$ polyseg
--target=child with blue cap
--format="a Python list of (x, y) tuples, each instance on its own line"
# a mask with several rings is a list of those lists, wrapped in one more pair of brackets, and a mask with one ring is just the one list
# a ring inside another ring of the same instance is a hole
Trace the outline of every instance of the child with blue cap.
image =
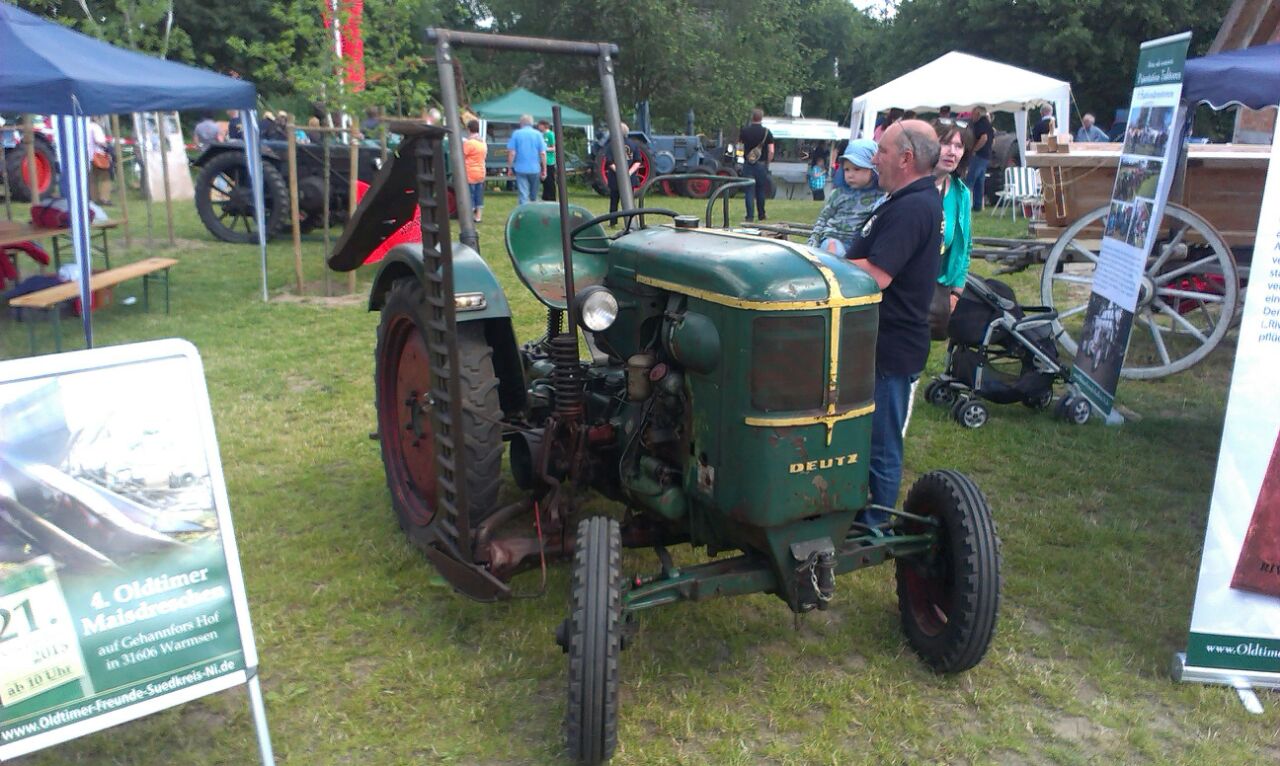
[(807, 244), (843, 257), (874, 210), (885, 197), (879, 186), (872, 159), (876, 151), (876, 143), (868, 138), (850, 141), (839, 162), (845, 184), (837, 184), (834, 192), (823, 208), (815, 223)]

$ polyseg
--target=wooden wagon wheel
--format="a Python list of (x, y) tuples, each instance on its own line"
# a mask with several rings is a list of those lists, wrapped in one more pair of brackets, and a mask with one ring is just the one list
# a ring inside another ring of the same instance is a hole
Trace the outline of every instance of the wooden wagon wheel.
[[(1239, 279), (1234, 256), (1222, 237), (1209, 222), (1188, 208), (1168, 203), (1142, 277), (1130, 343), (1120, 376), (1135, 379), (1156, 379), (1183, 371), (1205, 358), (1226, 335), (1239, 302)], [(1083, 216), (1061, 234), (1047, 257), (1041, 279), (1041, 303), (1059, 312), (1054, 327), (1064, 348), (1074, 356), (1100, 253), (1100, 244), (1109, 206), (1100, 207)]]

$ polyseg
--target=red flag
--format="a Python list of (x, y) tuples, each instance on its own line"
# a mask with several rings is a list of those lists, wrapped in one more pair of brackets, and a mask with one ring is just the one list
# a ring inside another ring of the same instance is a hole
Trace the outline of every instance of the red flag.
[(323, 22), (326, 29), (330, 29), (332, 24), (332, 15), (335, 9), (340, 9), (344, 17), (335, 46), (338, 57), (343, 61), (345, 72), (344, 81), (352, 92), (364, 91), (366, 81), (363, 57), (363, 41), (361, 29), (361, 22), (363, 10), (363, 0), (326, 0), (323, 10)]

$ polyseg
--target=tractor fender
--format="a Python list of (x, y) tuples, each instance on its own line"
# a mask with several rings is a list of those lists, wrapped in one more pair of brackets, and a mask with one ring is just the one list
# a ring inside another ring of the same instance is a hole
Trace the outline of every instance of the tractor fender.
[[(504, 291), (493, 272), (477, 252), (455, 241), (452, 246), (455, 296), (467, 293), (482, 293), (486, 299), (483, 309), (456, 312), (457, 323), (483, 322), (486, 339), (493, 350), (493, 362), (499, 381), (500, 406), (508, 415), (524, 411), (525, 396), (523, 366), (512, 323), (510, 305)], [(371, 289), (368, 307), (369, 311), (380, 311), (385, 303), (387, 293), (396, 280), (407, 277), (425, 280), (421, 243), (405, 243), (392, 248), (383, 258)]]
[[(212, 144), (207, 147), (194, 159), (189, 162), (192, 167), (202, 167), (216, 157), (228, 152), (244, 153), (246, 147), (243, 141), (231, 141)], [(260, 144), (260, 150), (263, 161), (273, 163), (278, 166), (283, 160), (275, 151), (265, 144)]]

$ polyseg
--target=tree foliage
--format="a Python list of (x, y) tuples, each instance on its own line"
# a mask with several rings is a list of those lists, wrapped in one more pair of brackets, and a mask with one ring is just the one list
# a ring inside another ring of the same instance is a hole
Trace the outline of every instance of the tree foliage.
[(175, 60), (190, 62), (194, 60), (192, 42), (188, 34), (182, 27), (171, 21), (172, 0), (17, 0), (16, 5), (31, 12), (57, 20), (81, 32), (113, 44)]
[[(375, 104), (392, 113), (413, 114), (436, 98), (435, 66), (421, 33), (431, 26), (519, 35), (616, 42), (620, 48), (615, 74), (621, 112), (627, 117), (635, 103), (647, 99), (658, 130), (683, 130), (686, 111), (693, 109), (702, 132), (741, 126), (753, 105), (778, 114), (787, 95), (803, 94), (805, 116), (847, 119), (850, 98), (954, 49), (1027, 68), (1070, 81), (1080, 110), (1097, 112), (1105, 124), (1113, 109), (1127, 105), (1139, 42), (1190, 28), (1194, 55), (1207, 48), (1231, 0), (897, 0), (860, 12), (847, 0), (565, 0), (364, 0), (366, 92), (349, 94), (343, 86), (322, 12), (327, 0), (242, 0), (233, 6), (190, 0), (17, 0), (21, 6), (117, 44), (178, 59), (254, 80), (266, 100), (343, 102), (352, 109)], [(465, 96), (477, 101), (521, 85), (603, 117), (593, 62), (562, 57), (461, 51)]]
[[(1015, 65), (1070, 82), (1080, 112), (1094, 111), (1107, 123), (1114, 110), (1128, 105), (1140, 42), (1191, 29), (1193, 56), (1205, 52), (1212, 40), (1231, 0), (1078, 0), (1068, 3), (1051, 0), (902, 0), (888, 30), (886, 50), (895, 52), (885, 75), (894, 78), (953, 49)], [(1071, 121), (1078, 124), (1079, 113)]]

